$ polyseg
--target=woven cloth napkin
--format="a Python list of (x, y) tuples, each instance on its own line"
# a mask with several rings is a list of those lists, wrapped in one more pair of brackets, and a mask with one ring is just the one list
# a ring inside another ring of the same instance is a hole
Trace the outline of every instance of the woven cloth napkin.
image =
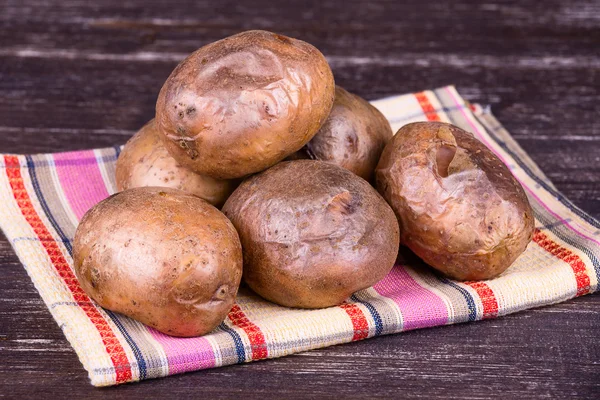
[(427, 120), (450, 122), (472, 133), (502, 159), (525, 188), (535, 212), (536, 231), (527, 251), (501, 276), (488, 281), (466, 282), (452, 281), (417, 263), (400, 263), (381, 281), (371, 288), (358, 292), (340, 306), (316, 310), (289, 309), (268, 302), (242, 288), (236, 303), (226, 319), (216, 330), (202, 337), (190, 338), (170, 337), (122, 315), (101, 308), (83, 292), (72, 269), (72, 241), (78, 221), (89, 208), (115, 191), (115, 163), (121, 147), (62, 153), (30, 155), (0, 155), (0, 225), (45, 303), (86, 369), (93, 385), (105, 386), (274, 357), (414, 329), (493, 318), (525, 309), (559, 302), (597, 290), (600, 273), (600, 223), (575, 206), (558, 191), (487, 109), (466, 103), (452, 86), (430, 91), (396, 96), (372, 102), (389, 119), (394, 132), (406, 123)]

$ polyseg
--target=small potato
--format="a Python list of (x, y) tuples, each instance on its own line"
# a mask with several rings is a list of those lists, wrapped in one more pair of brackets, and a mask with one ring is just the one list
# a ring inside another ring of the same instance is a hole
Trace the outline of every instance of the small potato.
[(526, 248), (532, 237), (534, 226), (533, 212), (521, 185), (497, 156), (470, 134), (453, 125), (437, 122), (421, 122), (406, 125), (400, 129), (384, 150), (376, 171), (377, 188), (394, 210), (400, 222), (403, 243), (428, 264), (456, 280), (480, 280), (492, 278), (505, 271)]
[(138, 131), (125, 145), (116, 163), (116, 176), (117, 190), (121, 191), (132, 188), (148, 186), (167, 187), (178, 189), (195, 195), (218, 207), (222, 206), (227, 198), (237, 186), (237, 181), (231, 180), (220, 180), (207, 176), (198, 174), (178, 164), (176, 160), (169, 154), (157, 132), (154, 118)]
[(382, 151), (393, 135), (390, 124), (380, 111), (359, 96), (350, 93), (341, 87), (336, 85), (334, 105), (328, 118), (318, 132), (304, 148), (289, 159), (307, 158), (329, 162), (347, 169), (368, 181), (372, 180), (374, 172)]
[(396, 260), (399, 244), (398, 224), (393, 212), (383, 199), (367, 182), (341, 167), (320, 161), (301, 160), (281, 163), (248, 179), (240, 185), (224, 205), (223, 211), (230, 218), (240, 234), (244, 253), (244, 280), (256, 292), (267, 300), (289, 307), (318, 308), (340, 304), (356, 291), (369, 287), (383, 278), (392, 268)]
[(202, 47), (180, 63), (171, 74), (160, 91), (156, 106), (156, 119), (159, 130), (168, 150), (179, 163), (199, 173), (221, 179), (237, 178), (261, 171), (275, 164), (304, 146), (317, 132), (331, 111), (334, 97), (334, 81), (332, 72), (324, 56), (313, 46), (302, 41), (266, 31), (247, 31)]
[(124, 314), (169, 335), (186, 337), (203, 335), (211, 331), (224, 320), (234, 303), (242, 275), (242, 250), (237, 232), (227, 218), (213, 206), (193, 195), (171, 188), (143, 187), (126, 190), (101, 201), (84, 215), (76, 231), (74, 242), (74, 269), (80, 284), (87, 294), (104, 308)]

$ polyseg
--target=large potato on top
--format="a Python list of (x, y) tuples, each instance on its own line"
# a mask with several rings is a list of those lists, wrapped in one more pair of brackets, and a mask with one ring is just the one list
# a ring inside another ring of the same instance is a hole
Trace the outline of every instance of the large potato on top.
[(394, 210), (400, 222), (403, 243), (430, 265), (453, 278), (461, 280), (478, 280), (492, 278), (505, 271), (526, 248), (533, 234), (534, 220), (532, 209), (520, 184), (497, 156), (470, 134), (453, 125), (437, 122), (410, 123), (401, 128), (384, 150), (376, 171), (377, 188)]
[(305, 157), (301, 155), (296, 158), (308, 158), (332, 163), (347, 169), (365, 179), (371, 181), (382, 151), (393, 135), (390, 124), (380, 111), (359, 96), (350, 93), (339, 86), (336, 86), (334, 105), (329, 116), (321, 128), (311, 140), (299, 153), (305, 153)]
[(74, 242), (74, 270), (84, 291), (102, 307), (124, 314), (169, 335), (190, 337), (208, 333), (223, 321), (234, 303), (242, 273), (242, 248), (237, 233), (227, 218), (213, 206), (193, 195), (169, 188), (144, 187), (126, 190), (101, 201), (84, 215), (76, 231)]
[(383, 199), (367, 182), (341, 167), (320, 161), (301, 160), (281, 163), (243, 182), (224, 205), (223, 211), (232, 221), (240, 235), (244, 253), (244, 279), (253, 290), (266, 299), (285, 306), (309, 308), (327, 307), (340, 304), (354, 292), (369, 287), (384, 277), (392, 268), (397, 256), (399, 241), (398, 225), (393, 212)]
[(194, 52), (177, 66), (161, 89), (156, 106), (156, 118), (158, 127), (169, 151), (177, 161), (199, 173), (222, 179), (236, 178), (264, 170), (298, 150), (312, 138), (330, 113), (334, 97), (334, 82), (331, 70), (324, 56), (313, 46), (305, 42), (265, 31), (247, 31), (205, 46)]
[(204, 175), (198, 174), (182, 166), (169, 154), (157, 133), (155, 121), (151, 120), (134, 135), (125, 145), (116, 163), (116, 178), (117, 190), (121, 191), (136, 187), (152, 186), (169, 187), (185, 191), (204, 199), (214, 205), (220, 207), (235, 188), (237, 182), (232, 180), (220, 180)]

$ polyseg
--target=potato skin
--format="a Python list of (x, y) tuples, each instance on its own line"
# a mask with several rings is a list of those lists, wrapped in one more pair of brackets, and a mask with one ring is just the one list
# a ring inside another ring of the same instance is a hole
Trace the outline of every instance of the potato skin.
[(340, 304), (356, 291), (369, 287), (384, 277), (394, 265), (399, 247), (399, 228), (393, 212), (383, 199), (367, 182), (341, 167), (320, 161), (298, 160), (279, 164), (244, 181), (226, 202), (222, 211), (230, 218), (240, 235), (244, 253), (244, 281), (257, 293), (268, 300), (288, 307), (319, 308)]
[(139, 187), (150, 186), (175, 188), (195, 195), (218, 207), (222, 206), (227, 198), (233, 191), (239, 182), (232, 180), (220, 180), (204, 175), (198, 174), (180, 165), (168, 152), (158, 134), (154, 119), (152, 119), (133, 136), (125, 145), (116, 163), (116, 182), (118, 191)]
[(324, 56), (313, 46), (302, 41), (265, 31), (247, 31), (207, 45), (194, 52), (177, 66), (161, 89), (156, 106), (157, 125), (168, 150), (179, 163), (199, 173), (222, 179), (238, 178), (266, 169), (298, 150), (314, 136), (329, 114), (334, 100), (334, 81), (332, 72)]
[(366, 180), (372, 181), (374, 172), (384, 147), (393, 135), (390, 124), (380, 111), (359, 96), (350, 93), (341, 87), (336, 85), (334, 105), (329, 116), (317, 134), (298, 152), (306, 154), (293, 157), (296, 159), (307, 158), (329, 162), (347, 169)]
[(171, 188), (141, 187), (120, 192), (100, 202), (85, 214), (76, 231), (74, 242), (74, 269), (81, 286), (89, 296), (104, 308), (124, 314), (168, 335), (187, 337), (203, 335), (211, 331), (224, 320), (234, 303), (242, 275), (242, 250), (237, 232), (225, 216), (207, 202), (193, 195)]
[(460, 280), (481, 280), (495, 277), (507, 269), (526, 248), (532, 237), (534, 226), (533, 212), (523, 188), (499, 158), (469, 133), (455, 126), (439, 122), (419, 122), (403, 126), (385, 148), (376, 170), (376, 181), (378, 190), (393, 208), (400, 222), (402, 233), (402, 242), (427, 263), (450, 277)]

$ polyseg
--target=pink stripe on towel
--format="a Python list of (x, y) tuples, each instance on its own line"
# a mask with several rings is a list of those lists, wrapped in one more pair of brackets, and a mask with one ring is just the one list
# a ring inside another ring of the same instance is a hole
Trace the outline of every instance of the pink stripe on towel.
[(215, 367), (215, 357), (212, 347), (207, 339), (203, 337), (181, 338), (168, 336), (151, 328), (147, 329), (154, 338), (163, 348), (167, 357), (169, 369), (168, 375), (203, 369)]
[(71, 208), (79, 220), (86, 211), (100, 201), (109, 196), (109, 194), (103, 180), (94, 152), (90, 151), (84, 151), (54, 154), (53, 157), (56, 167), (56, 171), (63, 191), (68, 201)]
[(448, 311), (445, 302), (438, 296), (434, 293), (423, 287), (409, 275), (403, 266), (396, 265), (388, 275), (374, 286), (374, 289), (381, 295), (393, 300), (399, 308), (403, 318), (403, 330), (408, 330), (446, 324), (448, 321)]

